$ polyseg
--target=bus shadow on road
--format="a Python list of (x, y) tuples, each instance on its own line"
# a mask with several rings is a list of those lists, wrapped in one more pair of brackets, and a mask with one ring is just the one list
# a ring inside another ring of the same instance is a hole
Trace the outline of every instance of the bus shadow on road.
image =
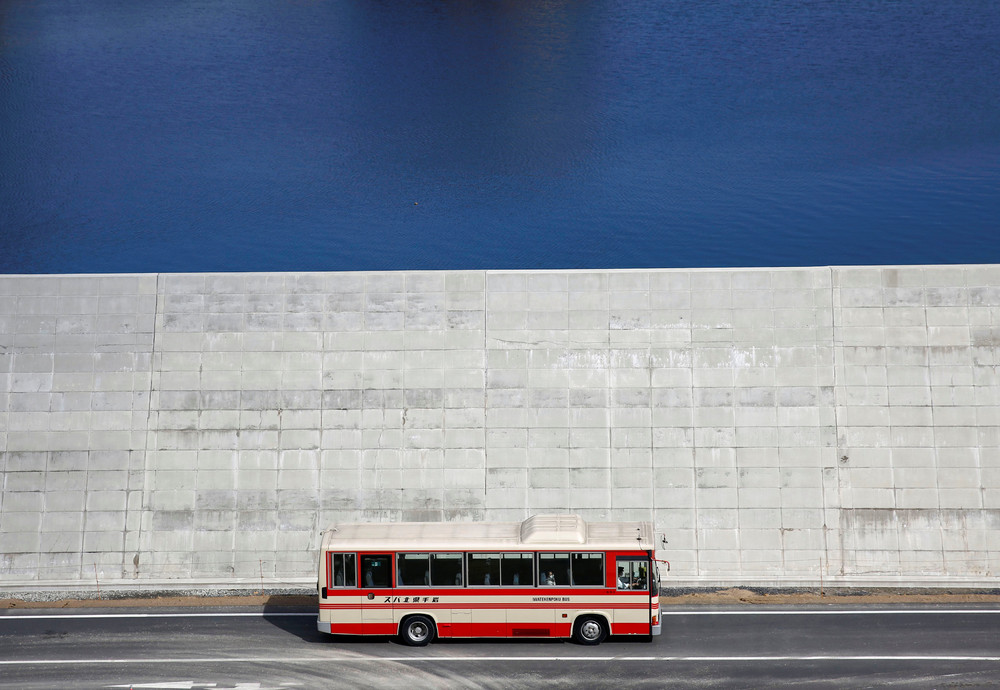
[(289, 601), (288, 597), (272, 596), (266, 599), (263, 608), (264, 620), (287, 633), (294, 635), (306, 642), (315, 643), (325, 643), (330, 637), (319, 632), (316, 626), (316, 603), (305, 604), (295, 601)]

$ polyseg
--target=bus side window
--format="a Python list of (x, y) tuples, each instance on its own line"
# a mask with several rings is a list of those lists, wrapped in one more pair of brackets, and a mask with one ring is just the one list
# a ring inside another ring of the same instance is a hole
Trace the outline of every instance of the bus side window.
[(431, 561), (429, 577), (430, 583), (435, 586), (462, 586), (462, 553), (432, 553), (430, 557)]
[(501, 570), (501, 584), (508, 586), (533, 586), (534, 561), (532, 553), (502, 553), (500, 562)]
[(470, 553), (468, 556), (468, 580), (470, 585), (500, 585), (500, 553)]
[(646, 560), (632, 557), (618, 557), (617, 562), (617, 589), (640, 590), (644, 590), (648, 589), (648, 574)]
[(397, 586), (425, 586), (429, 584), (429, 578), (430, 570), (428, 553), (399, 553), (397, 557)]
[(337, 587), (344, 586), (344, 577), (343, 554), (333, 554), (334, 568), (334, 580), (333, 584)]
[(390, 570), (391, 556), (387, 554), (380, 555), (362, 555), (361, 560), (363, 582), (365, 587), (372, 588), (387, 588), (391, 586)]
[(355, 587), (357, 574), (355, 553), (333, 553), (331, 557), (333, 573), (333, 587)]
[(542, 585), (557, 585), (564, 586), (573, 584), (570, 571), (570, 561), (569, 554), (565, 553), (539, 553), (539, 565), (542, 575)]
[(599, 552), (591, 552), (587, 553), (573, 553), (571, 557), (572, 571), (572, 585), (600, 586), (604, 586), (604, 554)]

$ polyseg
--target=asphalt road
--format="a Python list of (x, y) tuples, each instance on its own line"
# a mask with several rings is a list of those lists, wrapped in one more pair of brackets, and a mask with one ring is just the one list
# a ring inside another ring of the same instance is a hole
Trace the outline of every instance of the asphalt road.
[(404, 689), (454, 687), (523, 688), (661, 687), (1000, 688), (1000, 608), (970, 606), (959, 608), (908, 607), (746, 608), (703, 607), (665, 610), (664, 634), (651, 642), (613, 639), (593, 648), (562, 641), (447, 641), (412, 649), (389, 639), (330, 638), (315, 631), (315, 614), (304, 610), (217, 609), (21, 610), (0, 612), (0, 688), (101, 688), (222, 689), (380, 687)]

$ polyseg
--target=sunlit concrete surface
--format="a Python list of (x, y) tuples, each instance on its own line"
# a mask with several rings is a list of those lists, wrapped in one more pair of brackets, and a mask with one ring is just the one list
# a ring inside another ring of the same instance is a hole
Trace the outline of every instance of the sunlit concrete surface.
[(589, 519), (649, 519), (669, 542), (657, 554), (672, 564), (667, 580), (676, 585), (792, 585), (995, 586), (1000, 560), (1000, 265), (717, 270), (0, 276), (0, 588), (49, 582), (313, 582), (320, 531), (330, 522), (366, 520), (518, 520), (538, 512), (573, 511)]

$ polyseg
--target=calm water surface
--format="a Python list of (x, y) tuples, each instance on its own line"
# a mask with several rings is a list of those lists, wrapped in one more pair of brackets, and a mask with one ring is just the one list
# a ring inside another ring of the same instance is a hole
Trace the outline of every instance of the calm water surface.
[(756, 266), (907, 263), (1000, 262), (1000, 4), (994, 0), (829, 1), (689, 0), (170, 0), (0, 0), (0, 272), (66, 272)]

